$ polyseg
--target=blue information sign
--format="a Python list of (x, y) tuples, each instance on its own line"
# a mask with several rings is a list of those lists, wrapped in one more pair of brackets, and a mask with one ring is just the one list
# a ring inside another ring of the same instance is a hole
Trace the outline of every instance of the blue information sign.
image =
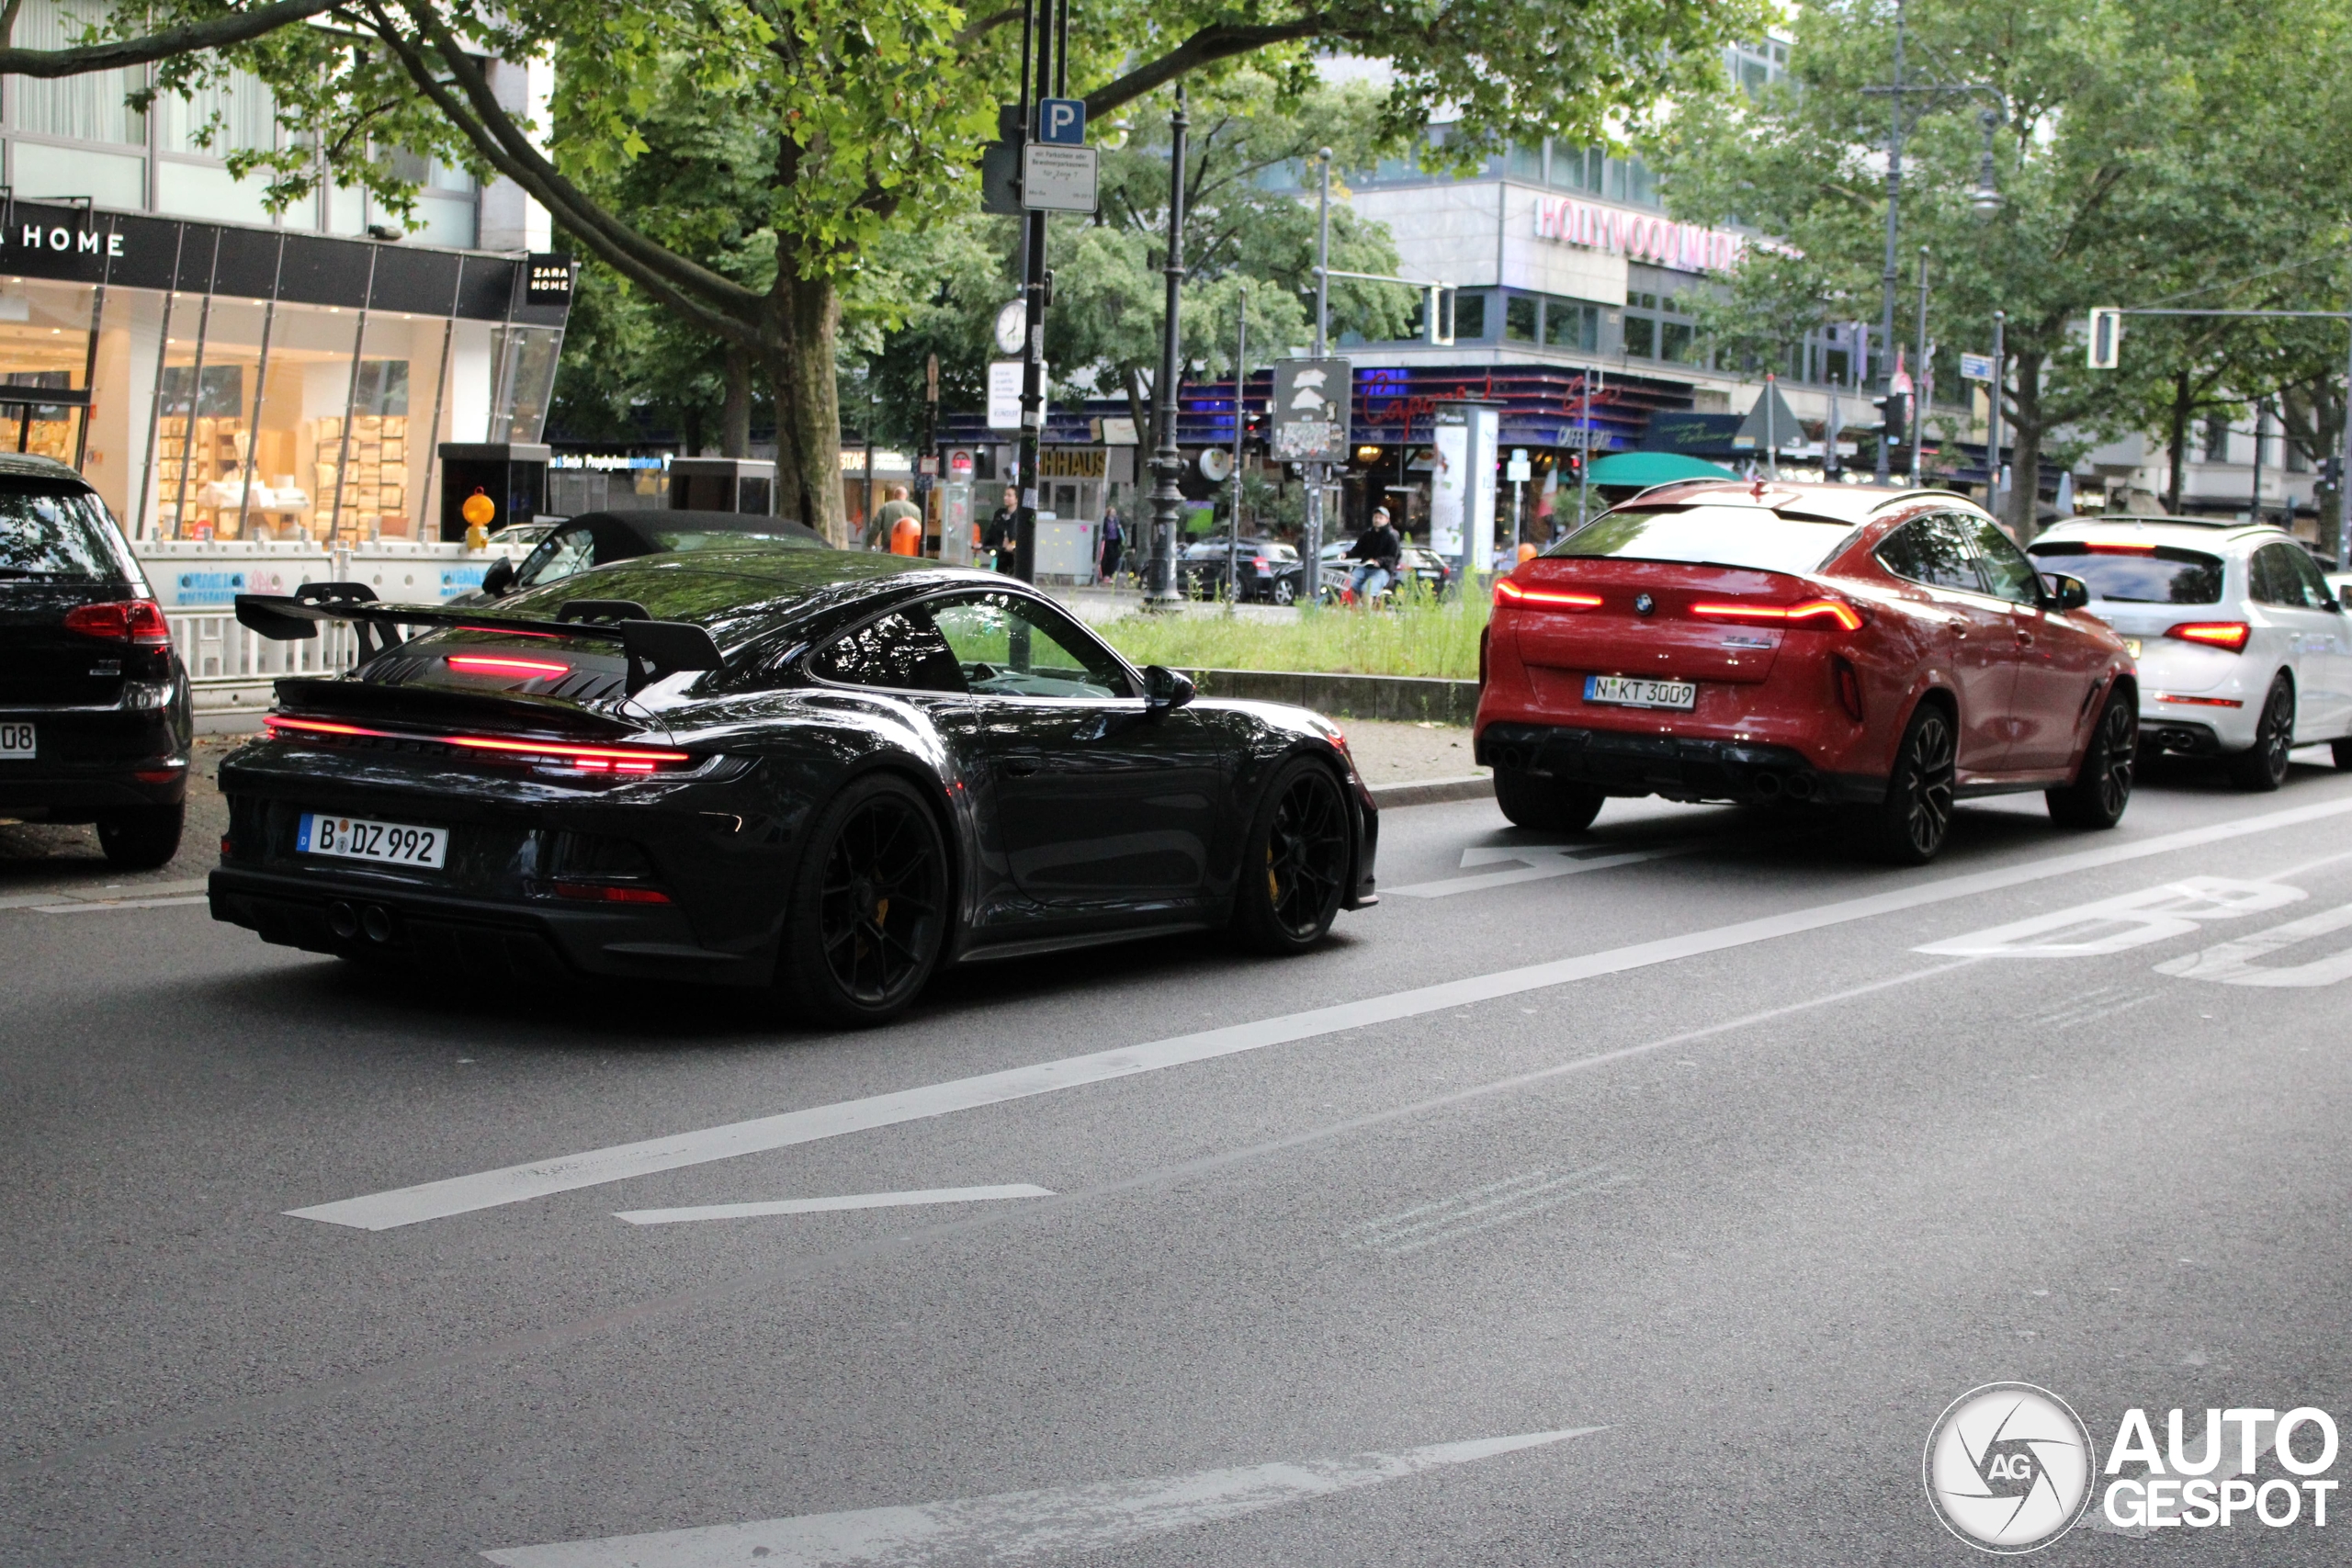
[(1049, 145), (1082, 146), (1085, 142), (1085, 106), (1081, 99), (1045, 98), (1038, 101), (1037, 109), (1037, 139)]

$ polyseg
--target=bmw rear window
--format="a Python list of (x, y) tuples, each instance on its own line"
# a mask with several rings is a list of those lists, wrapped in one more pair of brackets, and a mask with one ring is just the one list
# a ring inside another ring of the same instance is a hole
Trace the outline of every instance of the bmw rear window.
[(2052, 541), (2035, 544), (2029, 551), (2039, 566), (2083, 580), (2093, 599), (2119, 603), (2188, 605), (2218, 604), (2222, 596), (2223, 563), (2220, 558), (2202, 552), (2171, 546), (2106, 546), (2082, 541)]
[(1544, 553), (1552, 558), (1611, 558), (1712, 565), (1788, 573), (1813, 572), (1838, 553), (1857, 530), (1851, 524), (1788, 517), (1761, 508), (1702, 506), (1608, 513)]
[(130, 576), (116, 546), (114, 526), (96, 499), (85, 492), (59, 489), (39, 489), (0, 486), (0, 581), (28, 579), (48, 581), (123, 581)]

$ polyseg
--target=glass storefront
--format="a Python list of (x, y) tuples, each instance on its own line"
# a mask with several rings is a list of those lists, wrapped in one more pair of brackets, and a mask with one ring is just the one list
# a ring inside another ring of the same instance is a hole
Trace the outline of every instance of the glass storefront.
[(526, 299), (524, 259), (16, 202), (0, 197), (0, 441), (76, 466), (139, 537), (344, 540), (432, 537), (436, 444), (537, 440), (545, 418), (567, 310)]

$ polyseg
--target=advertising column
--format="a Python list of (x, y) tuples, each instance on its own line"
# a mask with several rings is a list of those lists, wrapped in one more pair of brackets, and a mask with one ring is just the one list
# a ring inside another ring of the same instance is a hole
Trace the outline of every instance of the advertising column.
[(1458, 565), (1467, 592), (1469, 573), (1492, 570), (1500, 409), (1498, 405), (1478, 403), (1443, 403), (1435, 410), (1430, 549)]

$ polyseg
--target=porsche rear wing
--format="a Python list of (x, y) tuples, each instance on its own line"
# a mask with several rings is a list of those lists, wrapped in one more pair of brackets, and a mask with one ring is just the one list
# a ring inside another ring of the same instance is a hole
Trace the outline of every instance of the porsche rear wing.
[(378, 601), (368, 585), (350, 582), (304, 583), (292, 596), (238, 594), (234, 609), (238, 622), (272, 641), (314, 639), (319, 622), (349, 622), (357, 632), (359, 665), (402, 641), (400, 626), (453, 627), (532, 636), (598, 638), (618, 642), (627, 662), (626, 689), (631, 695), (652, 682), (676, 672), (721, 669), (724, 660), (707, 628), (694, 623), (654, 620), (641, 604), (617, 600), (581, 600), (565, 603), (553, 621), (438, 605), (402, 604)]

